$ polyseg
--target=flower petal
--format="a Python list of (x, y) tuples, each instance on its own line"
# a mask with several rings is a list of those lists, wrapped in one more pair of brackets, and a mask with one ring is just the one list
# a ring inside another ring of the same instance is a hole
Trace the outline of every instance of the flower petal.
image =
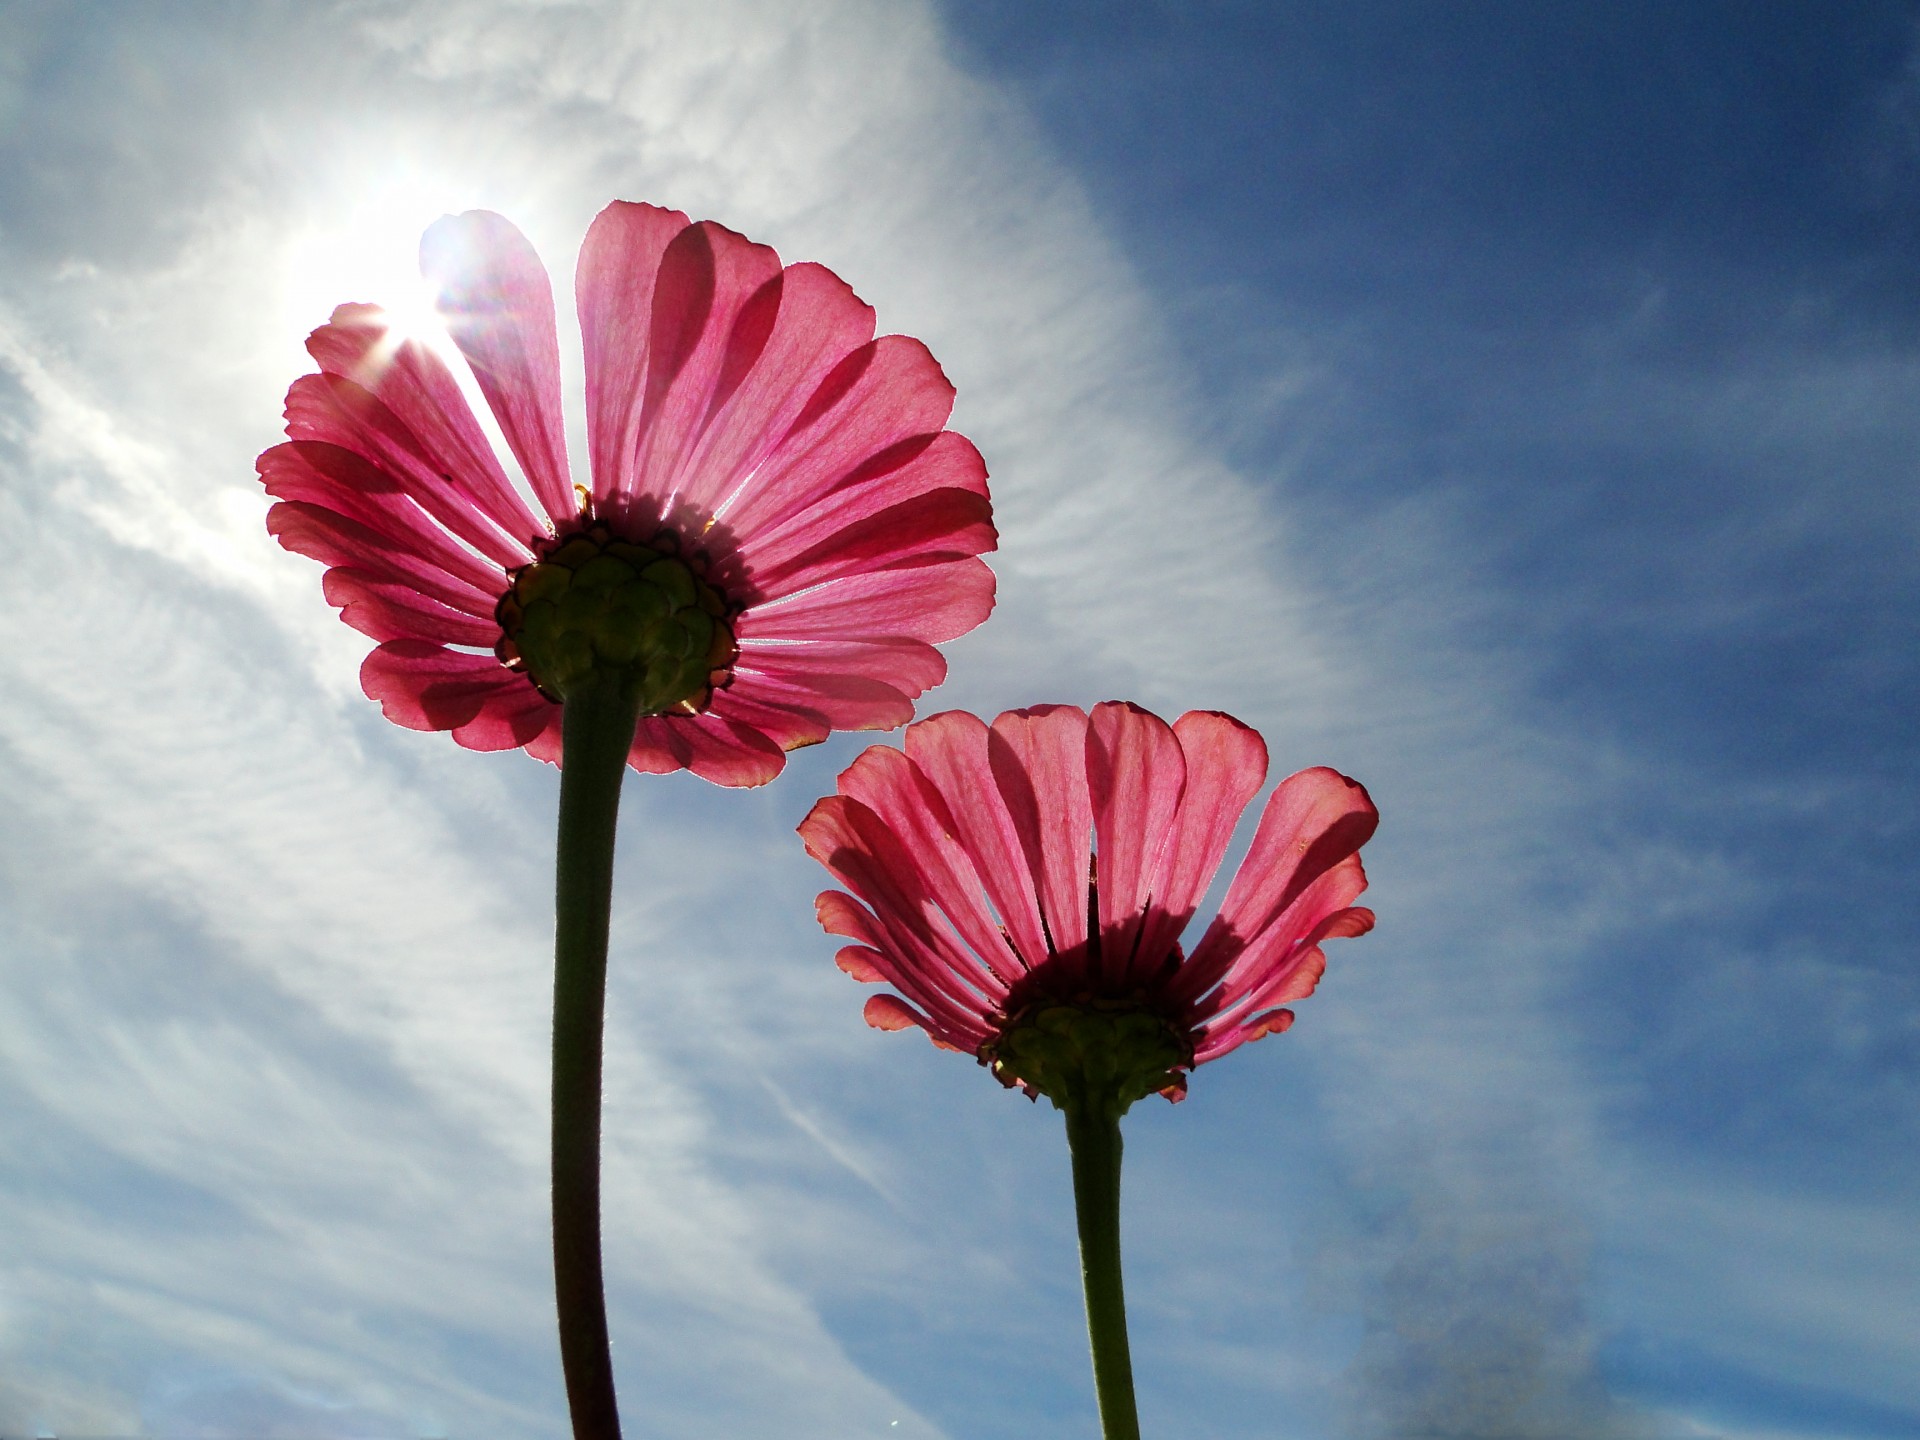
[(645, 392), (656, 281), (661, 259), (672, 239), (690, 226), (687, 215), (651, 205), (616, 201), (603, 209), (590, 227), (579, 255), (576, 273), (576, 298), (584, 342), (588, 435), (594, 497), (602, 513), (612, 514), (614, 497), (629, 474), (638, 443)]
[(754, 294), (781, 270), (776, 252), (713, 222), (698, 222), (676, 234), (661, 255), (650, 313), (647, 366), (634, 455), (615, 488), (616, 513), (653, 521), (665, 517), (682, 487), (686, 462), (695, 450), (714, 404), (735, 323)]
[(865, 805), (888, 827), (918, 866), (919, 876), (933, 902), (1000, 985), (999, 1000), (1022, 969), (988, 907), (981, 880), (957, 836), (958, 827), (937, 789), (902, 750), (878, 744), (867, 749), (839, 778), (838, 792)]
[[(357, 454), (333, 444), (297, 441), (275, 446), (258, 457), (256, 465), (268, 494), (295, 507), (288, 514), (307, 513), (330, 542), (344, 547), (351, 564), (377, 555), (405, 555), (407, 565), (472, 597), (473, 615), (490, 614), (504, 583), (503, 572), (453, 541), (444, 528), (429, 518), (392, 477)], [(280, 534), (272, 517), (278, 506), (269, 511), (268, 529), (288, 548), (303, 554), (299, 540)], [(322, 515), (347, 519), (348, 527), (335, 527)], [(364, 545), (367, 556), (356, 553)]]
[(971, 561), (849, 576), (752, 607), (743, 617), (738, 633), (743, 641), (756, 638), (794, 640), (899, 637), (937, 644), (965, 634), (988, 618), (994, 603), (995, 577), (983, 561)]
[(940, 795), (955, 825), (956, 838), (965, 850), (1011, 942), (1028, 969), (1041, 964), (1049, 955), (1032, 875), (1014, 821), (1002, 797), (989, 759), (990, 731), (984, 722), (967, 712), (955, 711), (934, 715), (907, 728), (905, 752)]
[(558, 522), (578, 513), (567, 459), (561, 405), (554, 301), (548, 274), (526, 237), (508, 220), (489, 211), (471, 211), (434, 222), (421, 239), (421, 273), (438, 289), (438, 307), (546, 515)]
[(1310, 931), (1291, 940), (1283, 953), (1269, 953), (1258, 965), (1249, 967), (1237, 980), (1232, 977), (1212, 999), (1225, 1002), (1197, 1028), (1196, 1062), (1216, 1057), (1240, 1043), (1288, 1028), (1293, 1022), (1291, 1012), (1269, 1008), (1311, 995), (1326, 970), (1326, 959), (1321, 946), (1326, 939), (1358, 937), (1371, 929), (1375, 920), (1372, 911), (1355, 906), (1326, 913)]
[[(865, 904), (875, 926), (866, 933), (849, 933), (882, 951), (899, 968), (890, 978), (925, 1008), (958, 1026), (966, 1016), (977, 1026), (1006, 995), (1008, 987), (963, 946), (944, 917), (924, 871), (903, 840), (873, 810), (854, 798), (837, 794), (818, 801), (798, 829), (809, 852)], [(889, 747), (871, 747), (867, 755)]]
[(987, 494), (985, 463), (970, 441), (952, 431), (906, 438), (869, 457), (813, 502), (770, 517), (752, 531), (752, 549), (757, 572), (792, 574), (791, 561), (859, 522), (936, 491), (959, 490), (984, 498)]
[(1086, 747), (1087, 716), (1075, 706), (1051, 705), (1002, 713), (992, 724), (988, 748), (989, 765), (1015, 829), (1032, 878), (1051, 949), (1059, 956), (1077, 956), (1083, 965), (1088, 921), (1088, 887), (1092, 841), (1092, 814), (1087, 782)]
[(846, 674), (784, 676), (777, 670), (752, 668), (744, 661), (736, 668), (734, 685), (726, 692), (730, 701), (741, 696), (769, 706), (791, 707), (820, 721), (821, 730), (800, 743), (818, 743), (831, 730), (891, 730), (912, 719), (912, 700), (887, 682)]
[(1097, 952), (1102, 982), (1124, 988), (1139, 970), (1156, 974), (1167, 953), (1144, 954), (1137, 951), (1146, 913), (1186, 780), (1186, 763), (1173, 729), (1152, 713), (1128, 702), (1106, 702), (1094, 708), (1085, 736), (1085, 764), (1097, 844), (1097, 901), (1100, 941)]
[(912, 1008), (895, 996), (884, 994), (870, 997), (863, 1008), (863, 1018), (871, 1027), (885, 1031), (896, 1031), (917, 1026), (931, 1032), (933, 1028), (927, 1017)]
[(545, 529), (510, 482), (449, 369), (423, 342), (395, 336), (387, 313), (372, 305), (337, 306), (329, 323), (311, 334), (306, 347), (325, 373), (348, 379), (374, 395), (419, 441), (440, 472), (456, 477), (501, 529), (521, 539), (535, 536)]
[(834, 531), (806, 549), (787, 556), (754, 552), (747, 578), (749, 589), (769, 599), (840, 577), (883, 568), (903, 568), (966, 560), (993, 549), (998, 542), (988, 499), (964, 490), (944, 489), (913, 497)]
[(941, 432), (952, 407), (954, 390), (931, 355), (920, 341), (898, 335), (879, 337), (844, 357), (823, 379), (791, 427), (762, 464), (752, 483), (726, 507), (723, 518), (738, 536), (755, 536), (779, 518), (816, 503), (869, 461), (904, 441)]
[(422, 731), (459, 730), (496, 705), (517, 713), (532, 685), (523, 677), (506, 670), (494, 657), (467, 654), (415, 639), (384, 642), (367, 656), (361, 667), (362, 688), (369, 698), (379, 702), (387, 719), (404, 727)]
[(831, 691), (841, 676), (877, 679), (914, 698), (945, 679), (947, 663), (939, 651), (915, 639), (879, 639), (875, 640), (821, 640), (794, 642), (742, 641), (737, 669), (779, 677), (785, 684)]
[(811, 397), (841, 360), (873, 339), (875, 316), (844, 281), (820, 264), (793, 265), (767, 279), (742, 307), (728, 335), (700, 443), (684, 467), (678, 489), (695, 512), (723, 513), (745, 485), (756, 483), (764, 460), (785, 438)]
[(892, 985), (918, 1006), (961, 1048), (976, 1049), (988, 1034), (988, 1023), (974, 1000), (956, 1001), (948, 988), (951, 980), (911, 937), (904, 942), (861, 903), (840, 891), (827, 891), (816, 898), (816, 917), (825, 931), (859, 940), (871, 956), (871, 962), (881, 982)]
[(874, 984), (885, 983), (885, 973), (878, 967), (886, 959), (883, 953), (865, 945), (851, 945), (841, 948), (835, 955), (836, 966), (860, 983)]
[(365, 526), (325, 508), (299, 501), (281, 501), (269, 509), (266, 528), (284, 548), (330, 565), (358, 568), (411, 585), (422, 594), (476, 618), (492, 613), (496, 599), (450, 576), (443, 570)]
[[(785, 766), (785, 752), (757, 728), (709, 711), (698, 716), (674, 715), (642, 718), (636, 730), (636, 748), (644, 757), (665, 753), (674, 757), (678, 765), (713, 783), (736, 788), (755, 787), (774, 779)], [(650, 763), (635, 767), (651, 770)]]
[(340, 608), (343, 621), (378, 641), (407, 638), (490, 649), (500, 636), (500, 627), (491, 620), (478, 620), (424, 596), (416, 586), (351, 567), (334, 567), (323, 576), (323, 593), (328, 603)]
[(1151, 884), (1153, 896), (1138, 945), (1142, 958), (1168, 955), (1186, 928), (1214, 878), (1244, 809), (1264, 783), (1268, 766), (1267, 747), (1257, 732), (1230, 716), (1216, 712), (1193, 711), (1181, 716), (1172, 728), (1185, 757), (1186, 785)]
[(1325, 872), (1355, 853), (1377, 827), (1378, 813), (1362, 785), (1330, 769), (1316, 766), (1283, 780), (1269, 800), (1250, 848), (1217, 916), (1183, 969), (1179, 984), (1195, 996), (1219, 981), (1230, 963), (1255, 938), (1281, 918), (1301, 893)]
[[(479, 716), (452, 731), (453, 739), (466, 749), (487, 752), (500, 751), (527, 746), (551, 728), (557, 732), (560, 724), (560, 707), (554, 705), (529, 685), (500, 691), (485, 701)], [(551, 760), (558, 762), (557, 753)]]
[(863, 1017), (870, 1026), (887, 1032), (913, 1027), (921, 1028), (936, 1047), (966, 1053), (974, 1053), (986, 1037), (984, 1031), (977, 1036), (960, 1034), (946, 1029), (930, 1017), (915, 1010), (897, 997), (887, 994), (870, 997), (863, 1009)]
[(717, 694), (711, 707), (712, 713), (756, 730), (784, 753), (824, 741), (834, 728), (834, 723), (810, 703), (813, 697), (790, 698), (782, 692), (769, 693), (758, 676), (750, 682), (742, 680)]
[(1320, 872), (1280, 912), (1240, 929), (1217, 920), (1168, 989), (1173, 1002), (1191, 1006), (1200, 1017), (1217, 1013), (1265, 987), (1292, 961), (1288, 958), (1307, 936), (1318, 932), (1329, 916), (1344, 909), (1366, 889), (1367, 880), (1358, 854), (1349, 852)]
[(472, 478), (446, 469), (445, 458), (434, 453), (375, 396), (345, 377), (321, 374), (301, 377), (289, 389), (286, 405), (286, 432), (292, 440), (324, 442), (357, 453), (394, 480), (408, 497), (447, 531), (498, 564), (509, 568), (528, 562), (531, 536), (514, 532), (470, 483)]

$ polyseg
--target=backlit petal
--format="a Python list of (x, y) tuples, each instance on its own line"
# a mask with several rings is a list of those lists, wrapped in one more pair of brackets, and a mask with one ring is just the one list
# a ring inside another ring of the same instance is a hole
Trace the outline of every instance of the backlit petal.
[(566, 452), (561, 405), (554, 301), (549, 277), (529, 242), (511, 222), (490, 211), (473, 211), (444, 217), (428, 229), (421, 242), (421, 271), (438, 290), (438, 305), (453, 339), (467, 360), (501, 430), (547, 515), (557, 523), (577, 513)]

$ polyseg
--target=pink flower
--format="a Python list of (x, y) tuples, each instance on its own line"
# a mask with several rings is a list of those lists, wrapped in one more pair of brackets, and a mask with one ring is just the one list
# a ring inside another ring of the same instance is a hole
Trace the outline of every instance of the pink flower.
[(1189, 712), (1171, 726), (1136, 705), (1109, 701), (1088, 715), (1068, 705), (1002, 713), (991, 727), (963, 711), (935, 715), (908, 728), (904, 750), (880, 745), (865, 750), (800, 826), (808, 851), (854, 894), (826, 891), (816, 904), (824, 928), (857, 942), (840, 950), (837, 963), (857, 979), (894, 988), (867, 1001), (866, 1019), (882, 1030), (919, 1025), (937, 1044), (975, 1054), (1004, 1081), (1060, 1100), (1090, 1044), (1121, 1068), (1119, 1108), (1156, 1089), (1178, 1099), (1188, 1070), (1293, 1022), (1286, 1004), (1311, 994), (1325, 968), (1321, 942), (1370, 930), (1373, 914), (1351, 904), (1367, 884), (1358, 853), (1379, 816), (1361, 785), (1325, 767), (1298, 772), (1276, 787), (1220, 911), (1189, 956), (1180, 940), (1216, 873), (1240, 815), (1266, 779), (1267, 753), (1259, 734), (1223, 713)]
[(923, 344), (900, 335), (874, 339), (875, 314), (833, 273), (813, 263), (782, 267), (775, 252), (718, 225), (645, 204), (614, 202), (595, 219), (580, 253), (575, 287), (584, 343), (590, 487), (576, 486), (566, 452), (552, 289), (532, 246), (506, 219), (483, 211), (442, 219), (423, 237), (422, 260), (450, 329), (531, 491), (512, 483), (449, 371), (424, 343), (396, 334), (379, 308), (345, 304), (307, 342), (321, 372), (298, 379), (287, 394), (287, 441), (259, 457), (280, 544), (328, 564), (324, 592), (348, 623), (380, 642), (361, 668), (362, 687), (396, 724), (447, 732), (471, 750), (516, 748), (557, 762), (570, 644), (657, 666), (628, 761), (644, 773), (686, 769), (725, 785), (763, 784), (782, 769), (785, 753), (838, 729), (892, 728), (911, 718), (914, 699), (945, 676), (935, 646), (977, 626), (992, 608), (994, 577), (978, 557), (995, 546), (983, 462), (966, 438), (945, 429), (954, 391)]

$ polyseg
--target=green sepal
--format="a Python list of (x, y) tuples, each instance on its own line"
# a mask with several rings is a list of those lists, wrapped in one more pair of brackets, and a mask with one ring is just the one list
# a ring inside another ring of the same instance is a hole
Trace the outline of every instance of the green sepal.
[(1058, 1109), (1119, 1118), (1137, 1099), (1180, 1086), (1183, 1071), (1193, 1065), (1193, 1046), (1168, 1020), (1143, 1008), (1043, 1002), (1029, 1007), (1006, 1025), (998, 1037), (982, 1050), (982, 1056), (1002, 1083), (1047, 1096)]

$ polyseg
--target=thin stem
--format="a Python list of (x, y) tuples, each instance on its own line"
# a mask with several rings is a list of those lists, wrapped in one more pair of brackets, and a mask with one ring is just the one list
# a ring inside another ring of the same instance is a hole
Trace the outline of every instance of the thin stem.
[(1118, 1118), (1101, 1107), (1075, 1105), (1065, 1110), (1094, 1377), (1104, 1440), (1140, 1440), (1131, 1367), (1121, 1269), (1120, 1216), (1120, 1181), (1123, 1143)]
[(620, 1433), (606, 1319), (600, 1243), (600, 1133), (605, 984), (617, 811), (624, 768), (637, 720), (638, 695), (611, 677), (589, 682), (567, 697), (563, 713), (563, 752), (557, 850), (551, 1154), (553, 1237), (560, 1348), (575, 1440), (619, 1440)]

